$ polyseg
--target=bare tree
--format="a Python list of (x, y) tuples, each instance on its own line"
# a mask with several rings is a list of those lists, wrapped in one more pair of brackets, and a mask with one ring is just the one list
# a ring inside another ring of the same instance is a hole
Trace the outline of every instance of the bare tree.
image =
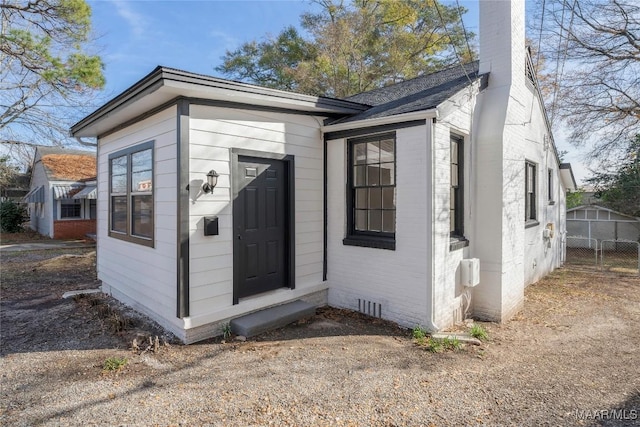
[(532, 39), (539, 42), (541, 52), (547, 59), (547, 68), (543, 72), (548, 74), (550, 87), (546, 88), (551, 95), (547, 100), (547, 107), (554, 126), (563, 123), (571, 130), (570, 140), (575, 146), (587, 145), (591, 147), (590, 158), (605, 161), (623, 153), (640, 129), (640, 3), (636, 0), (537, 0), (539, 15), (532, 28), (540, 33), (531, 34)]
[(99, 57), (84, 52), (85, 45), (90, 39), (91, 24), (90, 19), (91, 11), (85, 0), (0, 0), (0, 140), (6, 151), (11, 150), (11, 155), (23, 153), (32, 145), (63, 145), (68, 142), (68, 128), (86, 108), (96, 90), (104, 87), (103, 64)]

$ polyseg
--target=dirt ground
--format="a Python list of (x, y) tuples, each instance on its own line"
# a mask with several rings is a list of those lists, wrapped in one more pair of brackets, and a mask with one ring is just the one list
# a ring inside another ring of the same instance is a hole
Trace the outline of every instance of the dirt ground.
[[(480, 323), (490, 336), (482, 345), (434, 353), (415, 343), (409, 330), (344, 310), (320, 309), (314, 318), (244, 341), (215, 339), (189, 346), (180, 346), (151, 322), (104, 296), (62, 299), (64, 291), (95, 288), (95, 253), (88, 249), (1, 253), (0, 346), (0, 423), (7, 425), (328, 425), (344, 426), (539, 425), (640, 425), (640, 279), (636, 276), (561, 269), (527, 289), (524, 310), (506, 324)], [(115, 358), (127, 362), (122, 368), (105, 371), (105, 362)]]
[(17, 233), (12, 233), (0, 232), (0, 244), (4, 245), (7, 244), (20, 243), (40, 241), (50, 241), (51, 239), (36, 232), (27, 228), (25, 231)]

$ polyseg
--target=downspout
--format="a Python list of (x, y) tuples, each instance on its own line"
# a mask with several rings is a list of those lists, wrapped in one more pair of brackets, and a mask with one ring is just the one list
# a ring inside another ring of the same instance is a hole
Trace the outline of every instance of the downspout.
[(328, 142), (323, 131), (321, 129), (321, 133), (323, 144), (323, 278), (323, 282), (327, 282), (328, 272), (328, 180), (327, 182), (328, 176), (327, 174), (328, 170), (328, 162), (327, 158), (328, 152)]
[(427, 292), (427, 304), (431, 309), (430, 314), (427, 319), (426, 329), (431, 332), (436, 332), (441, 329), (435, 323), (435, 298), (436, 280), (434, 255), (435, 253), (435, 216), (434, 189), (436, 165), (436, 156), (434, 155), (435, 141), (435, 125), (439, 116), (436, 109), (436, 116), (433, 117), (429, 125), (430, 135), (430, 144), (427, 144), (427, 162), (431, 167), (431, 173), (429, 182), (425, 189), (426, 190), (427, 210), (429, 214), (426, 219), (431, 223), (427, 225), (427, 230), (431, 230), (428, 256), (431, 269), (430, 273), (431, 279), (431, 285)]
[(328, 150), (328, 142), (324, 131), (322, 122), (316, 116), (312, 116), (318, 124), (318, 127), (323, 145), (323, 278), (323, 282), (327, 282), (328, 270), (328, 254), (327, 250), (328, 240), (328, 184), (327, 180), (328, 178), (327, 172), (328, 168), (328, 162), (327, 158)]

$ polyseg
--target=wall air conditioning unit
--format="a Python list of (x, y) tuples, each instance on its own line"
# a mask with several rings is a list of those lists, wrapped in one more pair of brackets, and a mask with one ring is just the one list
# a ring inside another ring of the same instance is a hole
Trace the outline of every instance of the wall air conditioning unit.
[(461, 281), (463, 286), (468, 287), (473, 287), (479, 284), (480, 280), (480, 260), (477, 258), (473, 258), (471, 259), (465, 259), (461, 260), (460, 267), (460, 275)]

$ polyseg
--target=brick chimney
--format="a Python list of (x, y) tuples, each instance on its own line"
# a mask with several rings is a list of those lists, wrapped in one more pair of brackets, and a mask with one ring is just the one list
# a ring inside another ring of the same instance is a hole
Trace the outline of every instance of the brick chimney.
[(523, 301), (524, 285), (524, 136), (525, 106), (523, 101), (525, 88), (525, 0), (494, 1), (484, 0), (480, 3), (479, 27), (480, 43), (480, 73), (489, 73), (488, 87), (479, 95), (474, 118), (472, 142), (475, 146), (474, 150), (473, 203), (475, 208), (471, 241), (473, 256), (480, 258), (481, 274), (480, 285), (474, 289), (473, 300), (474, 316), (494, 321), (505, 321), (519, 310)]

